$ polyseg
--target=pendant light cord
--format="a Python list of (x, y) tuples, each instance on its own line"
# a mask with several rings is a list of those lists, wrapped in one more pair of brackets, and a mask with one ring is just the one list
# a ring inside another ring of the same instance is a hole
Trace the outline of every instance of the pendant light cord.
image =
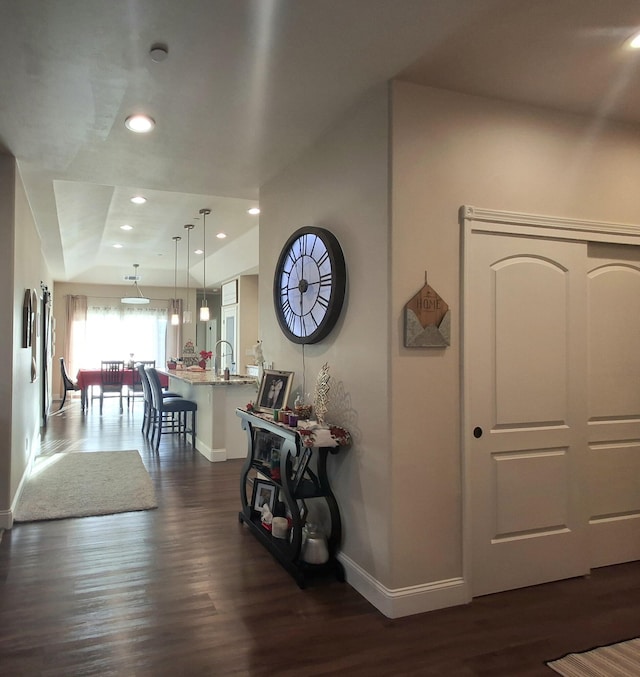
[(203, 217), (203, 303), (203, 307), (208, 306), (206, 294), (206, 216), (211, 213), (211, 210), (207, 208), (203, 208), (198, 211)]
[(174, 272), (174, 296), (172, 302), (172, 312), (171, 323), (175, 325), (175, 324), (179, 324), (178, 306), (177, 299), (177, 274), (178, 252), (178, 243), (182, 238), (179, 236), (174, 236), (173, 239), (175, 242)]
[(186, 287), (187, 305), (186, 310), (188, 314), (190, 311), (190, 301), (189, 296), (190, 284), (189, 286), (190, 278), (190, 233), (194, 226), (193, 224), (187, 224), (183, 227), (187, 230), (187, 259), (186, 282)]
[(181, 239), (181, 236), (174, 236), (175, 246), (174, 272), (174, 303), (177, 298), (177, 274), (178, 252), (178, 243)]

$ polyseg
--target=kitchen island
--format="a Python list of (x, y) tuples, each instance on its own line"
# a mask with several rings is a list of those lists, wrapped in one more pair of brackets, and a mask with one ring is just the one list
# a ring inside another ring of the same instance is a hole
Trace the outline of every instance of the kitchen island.
[(247, 453), (247, 443), (245, 435), (238, 425), (236, 414), (236, 408), (245, 408), (248, 403), (256, 399), (257, 391), (257, 383), (255, 378), (250, 376), (231, 375), (227, 381), (221, 376), (216, 376), (212, 370), (201, 371), (179, 370), (165, 370), (158, 369), (159, 373), (169, 376), (169, 390), (176, 392), (188, 399), (195, 401), (198, 404), (196, 446), (197, 451), (211, 462), (217, 462), (235, 458), (245, 458)]

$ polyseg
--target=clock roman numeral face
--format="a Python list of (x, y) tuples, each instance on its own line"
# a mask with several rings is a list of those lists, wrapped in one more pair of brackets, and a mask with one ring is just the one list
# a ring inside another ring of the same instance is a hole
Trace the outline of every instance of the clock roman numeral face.
[[(280, 255), (274, 282), (274, 300), (279, 322), (284, 332), (295, 342), (308, 343), (314, 342), (325, 336), (334, 324), (341, 309), (345, 275), (344, 260), (337, 240), (326, 230), (314, 228), (302, 228), (291, 237)], [(341, 295), (336, 309), (337, 293)]]

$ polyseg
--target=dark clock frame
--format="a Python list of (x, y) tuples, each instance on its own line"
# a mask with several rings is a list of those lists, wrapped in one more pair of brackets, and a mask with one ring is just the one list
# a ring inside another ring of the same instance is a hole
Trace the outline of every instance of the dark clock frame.
[[(343, 305), (346, 288), (346, 266), (342, 249), (335, 235), (326, 229), (312, 226), (305, 226), (295, 231), (288, 239), (282, 249), (275, 268), (273, 287), (273, 297), (276, 316), (281, 329), (287, 338), (294, 343), (303, 344), (311, 344), (319, 342), (331, 332), (339, 318)], [(281, 304), (281, 297), (280, 280), (286, 258), (293, 243), (304, 234), (312, 234), (321, 239), (326, 248), (331, 264), (332, 275), (330, 297), (326, 313), (316, 330), (308, 336), (298, 336), (291, 332), (285, 318), (284, 311)]]

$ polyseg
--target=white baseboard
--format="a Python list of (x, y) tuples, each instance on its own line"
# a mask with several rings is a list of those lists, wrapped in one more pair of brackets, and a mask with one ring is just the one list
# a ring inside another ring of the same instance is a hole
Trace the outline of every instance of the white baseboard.
[(0, 512), (0, 529), (4, 529), (8, 530), (12, 528), (13, 524), (13, 510), (4, 510)]
[(346, 581), (366, 599), (383, 614), (389, 618), (396, 618), (469, 603), (471, 599), (468, 587), (463, 578), (455, 578), (402, 588), (392, 589), (387, 588), (374, 578), (346, 555), (339, 553), (338, 558), (345, 568)]
[(196, 438), (196, 450), (205, 458), (211, 462), (221, 462), (227, 460), (227, 452), (226, 448), (211, 449), (211, 448), (200, 440)]
[(41, 436), (39, 429), (34, 435), (34, 439), (35, 443), (32, 444), (28, 462), (12, 502), (10, 510), (0, 511), (0, 528), (7, 529), (11, 529), (13, 525), (13, 515), (25, 484), (31, 473), (36, 459), (36, 449), (40, 449)]

